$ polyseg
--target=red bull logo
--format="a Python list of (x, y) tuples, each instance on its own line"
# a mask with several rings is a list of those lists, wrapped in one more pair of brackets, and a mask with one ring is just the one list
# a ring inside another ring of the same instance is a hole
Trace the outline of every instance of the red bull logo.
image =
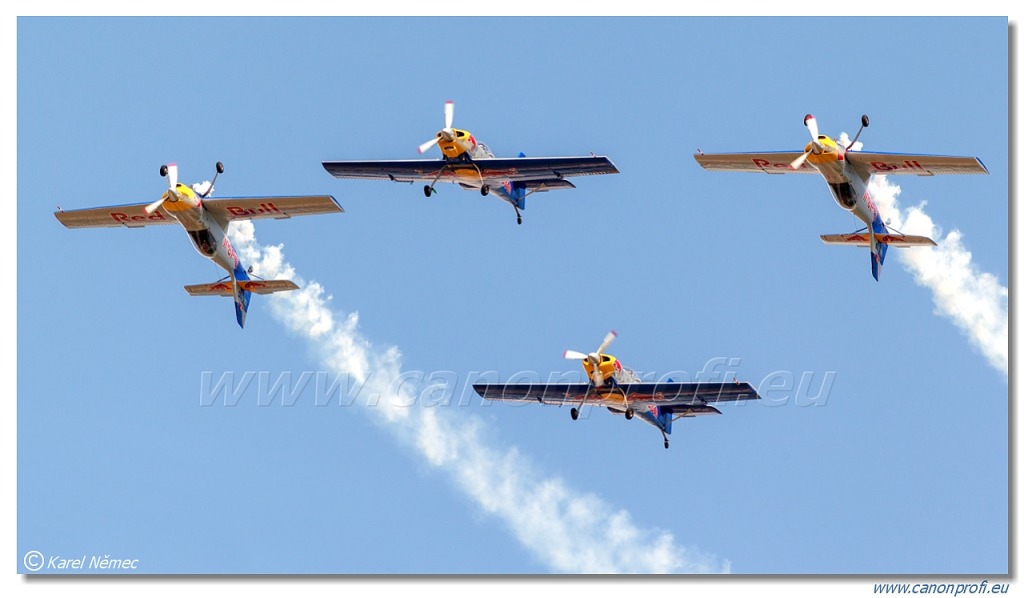
[(265, 202), (259, 204), (258, 208), (249, 208), (238, 206), (228, 206), (224, 209), (234, 217), (241, 217), (267, 215), (276, 215), (284, 213), (272, 202)]
[(228, 255), (233, 261), (234, 265), (238, 267), (239, 260), (235, 251), (229, 241), (226, 235), (223, 239), (222, 244)]
[[(759, 168), (783, 169), (790, 170), (792, 166), (788, 163), (772, 163), (771, 161), (761, 158), (752, 158), (753, 165)], [(810, 168), (805, 161), (798, 169)]]
[(874, 215), (877, 216), (878, 212), (877, 208), (874, 203), (872, 198), (868, 192), (865, 191), (864, 198), (869, 208)]
[(152, 222), (162, 222), (168, 220), (161, 211), (157, 211), (152, 214), (146, 214), (143, 212), (137, 215), (129, 215), (125, 213), (117, 212), (110, 213), (110, 215), (116, 222), (120, 223), (137, 222), (141, 223)]
[(914, 170), (927, 171), (917, 160), (905, 160), (902, 164), (896, 163), (890, 163), (882, 161), (873, 161), (870, 163), (872, 168), (881, 172), (901, 170)]

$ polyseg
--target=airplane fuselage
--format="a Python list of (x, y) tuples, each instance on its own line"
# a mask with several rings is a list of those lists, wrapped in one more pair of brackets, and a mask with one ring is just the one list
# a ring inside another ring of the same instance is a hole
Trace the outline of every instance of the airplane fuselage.
[(469, 131), (457, 129), (452, 129), (450, 134), (443, 130), (437, 133), (439, 149), (449, 162), (456, 160), (494, 158), (493, 153), (483, 143), (479, 143)]
[(179, 183), (173, 193), (168, 191), (168, 197), (161, 206), (183, 226), (196, 250), (203, 256), (211, 260), (234, 277), (234, 272), (239, 264), (239, 259), (226, 234), (226, 226), (215, 219), (202, 205), (202, 198), (189, 186)]
[[(821, 147), (821, 153), (811, 153), (807, 160), (825, 179), (836, 203), (843, 209), (850, 212), (869, 227), (878, 218), (878, 211), (867, 189), (870, 178), (870, 173), (860, 171), (857, 167), (845, 160), (845, 149), (827, 136), (819, 135), (818, 142)], [(804, 151), (812, 151), (812, 144), (808, 144)]]
[(497, 197), (515, 207), (517, 211), (525, 208), (524, 200), (526, 193), (521, 189), (514, 189), (513, 185), (507, 181), (493, 188), (486, 185), (478, 165), (474, 164), (474, 160), (491, 159), (496, 157), (485, 144), (477, 141), (470, 132), (453, 128), (450, 133), (443, 130), (437, 133), (438, 145), (447, 163), (447, 170), (454, 176), (453, 182), (466, 189), (478, 189), (486, 196), (493, 191)]
[[(596, 366), (602, 377), (603, 385), (607, 384), (612, 380), (619, 384), (628, 384), (640, 382), (639, 378), (632, 370), (623, 367), (620, 361), (613, 356), (602, 353), (598, 355), (598, 363)], [(583, 366), (589, 378), (592, 382), (596, 382), (595, 377), (595, 365), (588, 359), (582, 360)]]

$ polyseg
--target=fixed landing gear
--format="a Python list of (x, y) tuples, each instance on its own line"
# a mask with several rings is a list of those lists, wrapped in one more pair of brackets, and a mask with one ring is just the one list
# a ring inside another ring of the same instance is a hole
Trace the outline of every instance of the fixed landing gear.
[(632, 407), (627, 407), (624, 414), (627, 420), (631, 420), (634, 416), (635, 415), (634, 411)]
[(513, 204), (516, 214), (517, 224), (521, 225), (522, 223), (522, 219), (518, 206), (517, 206)]
[(573, 407), (570, 412), (571, 417), (574, 421), (578, 419), (579, 415), (579, 411), (577, 408)]
[(664, 444), (665, 449), (668, 449), (669, 447), (669, 441), (665, 439)]
[(489, 194), (490, 190), (490, 186), (486, 184), (485, 184), (480, 187), (480, 192), (482, 196), (486, 196)]
[(435, 191), (431, 185), (425, 185), (424, 188), (424, 195), (429, 198)]

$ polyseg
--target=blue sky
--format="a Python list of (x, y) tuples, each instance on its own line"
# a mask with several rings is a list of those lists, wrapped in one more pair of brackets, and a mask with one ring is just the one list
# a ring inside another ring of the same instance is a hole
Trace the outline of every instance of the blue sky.
[[(698, 147), (707, 152), (797, 149), (807, 141), (802, 116), (811, 111), (825, 134), (854, 133), (862, 112), (871, 116), (864, 149), (980, 156), (990, 177), (896, 178), (904, 208), (920, 203), (944, 232), (958, 228), (977, 271), (1008, 279), (1007, 26), (997, 19), (21, 19), (18, 23), (18, 571), (24, 553), (125, 555), (150, 573), (557, 573), (549, 553), (521, 540), (516, 523), (481, 506), (451, 467), (435, 465), (404, 429), (364, 406), (316, 405), (313, 392), (261, 407), (256, 391), (243, 393), (233, 407), (201, 400), (206, 375), (324, 371), (324, 349), (281, 323), (281, 307), (254, 297), (245, 331), (238, 329), (228, 300), (189, 298), (180, 286), (219, 279), (220, 271), (197, 255), (179, 229), (69, 231), (58, 225), (52, 210), (154, 200), (163, 191), (158, 165), (177, 161), (182, 181), (208, 180), (218, 159), (227, 165), (215, 195), (333, 194), (348, 211), (343, 215), (255, 223), (261, 245), (278, 245), (302, 279), (323, 285), (337, 319), (358, 311), (358, 336), (372, 344), (371, 354), (398, 347), (402, 372), (453, 372), (461, 394), (472, 372), (556, 372), (579, 367), (559, 359), (563, 349), (591, 350), (611, 327), (620, 333), (610, 352), (642, 372), (695, 374), (713, 358), (733, 359), (737, 378), (752, 381), (833, 380), (826, 395), (775, 393), (776, 399), (677, 425), (669, 451), (653, 428), (596, 411), (573, 423), (564, 409), (467, 403), (439, 409), (453, 426), (477, 425), (490, 450), (518, 452), (511, 465), (565, 485), (571, 497), (595, 497), (645, 534), (671, 534), (674, 544), (735, 573), (997, 574), (1008, 569), (1008, 381), (949, 319), (936, 314), (931, 289), (917, 284), (892, 251), (879, 284), (871, 280), (867, 250), (822, 246), (818, 234), (854, 231), (860, 224), (836, 206), (820, 178), (704, 173), (690, 156)], [(444, 100), (456, 101), (455, 126), (470, 130), (499, 155), (609, 155), (622, 174), (576, 179), (577, 189), (531, 196), (520, 227), (507, 204), (447, 185), (428, 200), (416, 185), (334, 180), (319, 165), (323, 160), (407, 158), (442, 125)]]

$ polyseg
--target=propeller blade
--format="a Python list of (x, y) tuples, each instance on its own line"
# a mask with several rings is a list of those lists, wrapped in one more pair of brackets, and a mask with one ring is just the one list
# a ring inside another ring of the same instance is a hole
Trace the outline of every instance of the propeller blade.
[(811, 114), (807, 114), (804, 119), (804, 123), (808, 130), (810, 134), (812, 141), (817, 141), (819, 134), (819, 132), (815, 117)]
[(576, 360), (583, 360), (588, 358), (587, 354), (576, 351), (570, 350), (566, 350), (563, 355), (563, 358), (567, 359)]
[(807, 151), (800, 156), (796, 159), (790, 164), (790, 168), (794, 170), (801, 168), (801, 167), (811, 152)]
[(158, 209), (159, 209), (166, 199), (167, 195), (165, 194), (159, 199), (146, 206), (145, 211), (147, 214), (151, 214)]
[(178, 175), (178, 171), (176, 163), (171, 163), (167, 165), (167, 173), (168, 183), (169, 189), (173, 190), (176, 189)]
[(595, 353), (600, 354), (606, 349), (617, 336), (616, 330), (611, 330), (606, 336), (601, 344), (595, 352)]
[(451, 100), (447, 100), (445, 104), (444, 110), (445, 114), (445, 129), (451, 129), (453, 120), (454, 112), (454, 102)]
[(439, 138), (435, 136), (435, 137), (428, 141), (418, 146), (418, 151), (421, 155), (439, 142)]

